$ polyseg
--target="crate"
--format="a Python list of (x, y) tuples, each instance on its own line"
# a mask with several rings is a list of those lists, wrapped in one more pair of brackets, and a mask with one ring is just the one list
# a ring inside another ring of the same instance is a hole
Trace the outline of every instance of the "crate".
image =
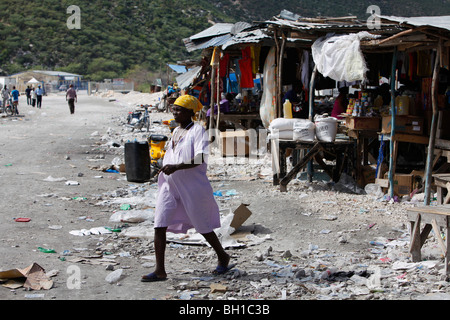
[(234, 131), (226, 131), (220, 133), (221, 141), (221, 150), (222, 156), (227, 157), (227, 156), (234, 157), (239, 156), (248, 157), (250, 153), (250, 142), (249, 135), (246, 131), (242, 130), (238, 130)]
[[(423, 135), (424, 120), (422, 118), (413, 116), (398, 116), (398, 114), (395, 118), (395, 132), (419, 135)], [(382, 119), (382, 133), (386, 134), (391, 132), (391, 116), (383, 116)]]
[(382, 120), (378, 117), (356, 117), (350, 116), (352, 117), (346, 117), (346, 119), (345, 124), (348, 129), (357, 130), (372, 130), (376, 131), (380, 129), (380, 120)]

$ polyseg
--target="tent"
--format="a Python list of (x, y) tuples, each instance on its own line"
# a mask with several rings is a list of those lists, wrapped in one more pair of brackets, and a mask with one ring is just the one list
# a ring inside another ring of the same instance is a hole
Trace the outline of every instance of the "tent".
[(36, 79), (33, 77), (32, 76), (32, 80), (31, 78), (27, 83), (28, 84), (40, 84), (41, 82)]

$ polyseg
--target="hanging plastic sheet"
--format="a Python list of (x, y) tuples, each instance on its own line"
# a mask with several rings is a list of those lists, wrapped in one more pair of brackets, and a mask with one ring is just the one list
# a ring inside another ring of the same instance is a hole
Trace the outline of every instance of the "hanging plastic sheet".
[(276, 70), (275, 51), (275, 47), (272, 47), (269, 52), (266, 59), (264, 67), (263, 86), (264, 90), (262, 95), (260, 109), (260, 116), (262, 121), (265, 128), (268, 128), (271, 121), (276, 118), (276, 89), (275, 84)]
[(376, 39), (379, 35), (373, 35), (365, 31), (354, 34), (344, 35), (327, 35), (316, 40), (312, 46), (312, 51), (313, 59), (318, 71), (325, 77), (329, 77), (337, 81), (364, 81), (367, 69), (363, 54), (360, 49), (360, 41), (365, 38), (369, 38)]

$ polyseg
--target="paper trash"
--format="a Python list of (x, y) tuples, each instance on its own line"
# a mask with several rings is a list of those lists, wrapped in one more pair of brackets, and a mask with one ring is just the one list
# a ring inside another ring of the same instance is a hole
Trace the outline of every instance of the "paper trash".
[(17, 288), (22, 287), (28, 288), (34, 290), (39, 290), (43, 289), (47, 290), (52, 288), (53, 282), (46, 274), (44, 269), (36, 263), (34, 263), (27, 268), (21, 269), (13, 269), (5, 271), (0, 271), (0, 282), (2, 282), (5, 287), (13, 289)]

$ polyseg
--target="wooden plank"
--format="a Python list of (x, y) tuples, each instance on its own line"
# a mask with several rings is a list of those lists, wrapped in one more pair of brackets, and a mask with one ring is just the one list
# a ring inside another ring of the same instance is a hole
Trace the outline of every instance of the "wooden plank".
[(431, 224), (439, 245), (445, 257), (447, 256), (447, 250), (446, 245), (445, 245), (441, 236), (440, 229), (435, 219), (432, 219)]
[(415, 143), (422, 144), (428, 144), (429, 142), (429, 137), (425, 136), (416, 135), (410, 134), (400, 133), (396, 133), (394, 136), (394, 141), (405, 142)]
[(443, 204), (449, 204), (450, 202), (450, 182), (447, 182), (446, 184), (447, 194), (444, 199), (443, 202)]
[(420, 228), (421, 216), (419, 212), (416, 216), (415, 221), (411, 223), (411, 236), (409, 252), (412, 254), (412, 258), (413, 262), (419, 262), (421, 259), (421, 254), (420, 249), (421, 251), (420, 231)]
[[(435, 219), (439, 226), (443, 227), (447, 227), (448, 215), (439, 214), (433, 213), (427, 213), (423, 211), (420, 211), (422, 224), (423, 223), (427, 224), (431, 224), (432, 219)], [(412, 213), (410, 211), (408, 214), (408, 218), (410, 221), (414, 221), (416, 213)]]
[(434, 207), (426, 206), (419, 206), (421, 207), (416, 207), (408, 208), (407, 211), (421, 213), (429, 213), (443, 215), (450, 215), (450, 206), (438, 206)]
[(287, 185), (298, 173), (316, 154), (322, 150), (322, 147), (318, 141), (309, 151), (305, 156), (305, 157), (300, 160), (298, 164), (294, 166), (291, 170), (280, 182), (280, 191), (285, 192), (287, 191)]
[(447, 276), (449, 272), (449, 252), (448, 248), (450, 247), (450, 228), (446, 228), (445, 230), (446, 234), (446, 241), (447, 255), (445, 257), (445, 272)]

